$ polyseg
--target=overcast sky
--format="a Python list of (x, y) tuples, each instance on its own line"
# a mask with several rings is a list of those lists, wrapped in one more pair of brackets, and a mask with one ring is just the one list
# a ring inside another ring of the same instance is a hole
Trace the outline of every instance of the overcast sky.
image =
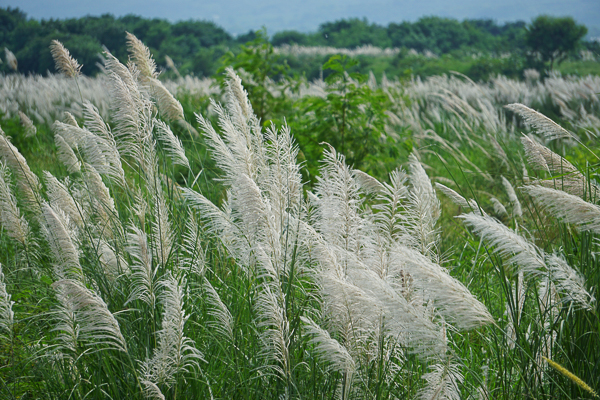
[(459, 19), (472, 18), (490, 18), (500, 22), (520, 20), (530, 21), (534, 17), (542, 13), (557, 16), (571, 16), (591, 29), (591, 33), (598, 36), (600, 32), (600, 0), (464, 0), (460, 1), (442, 0), (285, 0), (127, 0), (0, 0), (0, 7), (18, 7), (30, 17), (37, 19), (76, 17), (109, 13), (118, 16), (133, 14), (154, 18), (165, 18), (171, 21), (192, 19), (211, 20), (233, 34), (240, 34), (266, 26), (270, 35), (285, 28), (306, 32), (315, 31), (321, 23), (349, 17), (366, 17), (369, 21), (384, 25), (390, 22), (413, 21), (422, 16), (434, 15)]

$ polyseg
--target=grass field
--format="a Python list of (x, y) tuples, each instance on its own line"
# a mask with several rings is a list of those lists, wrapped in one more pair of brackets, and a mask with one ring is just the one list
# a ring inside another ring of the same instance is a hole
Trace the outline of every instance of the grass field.
[(148, 48), (129, 34), (130, 63), (126, 65), (105, 53), (104, 72), (95, 78), (80, 76), (78, 63), (57, 43), (52, 50), (60, 74), (47, 77), (0, 75), (0, 399), (366, 399), (559, 399), (595, 398), (600, 387), (600, 324), (598, 303), (600, 212), (597, 181), (600, 77), (589, 74), (598, 64), (562, 64), (562, 71), (542, 79), (530, 70), (524, 81), (498, 76), (479, 84), (459, 73), (393, 80), (354, 73), (347, 58), (330, 58), (331, 76), (312, 82), (272, 81), (249, 61), (243, 70), (226, 69), (219, 81), (189, 77), (161, 81)]

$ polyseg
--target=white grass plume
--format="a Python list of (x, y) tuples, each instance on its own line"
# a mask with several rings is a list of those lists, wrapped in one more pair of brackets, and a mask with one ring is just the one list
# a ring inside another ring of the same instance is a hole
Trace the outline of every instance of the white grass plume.
[(28, 221), (22, 216), (17, 204), (17, 200), (12, 192), (10, 185), (10, 174), (8, 168), (0, 161), (0, 226), (5, 230), (9, 237), (17, 241), (27, 249), (31, 241), (31, 232)]
[(328, 332), (320, 327), (311, 319), (307, 317), (300, 317), (304, 324), (304, 328), (311, 337), (310, 341), (315, 347), (316, 352), (322, 359), (326, 361), (330, 370), (347, 373), (349, 378), (353, 375), (356, 369), (355, 362), (347, 349), (336, 340), (330, 336)]
[(505, 207), (497, 198), (491, 196), (490, 200), (492, 204), (494, 211), (494, 213), (500, 216), (503, 216), (508, 215), (507, 211)]
[(46, 191), (49, 203), (55, 209), (60, 209), (66, 213), (70, 219), (76, 224), (78, 228), (83, 229), (84, 227), (84, 222), (85, 214), (83, 213), (83, 209), (72, 196), (68, 188), (49, 172), (44, 170), (44, 178), (46, 185)]
[(437, 259), (437, 248), (439, 236), (439, 232), (436, 227), (437, 221), (441, 214), (440, 204), (430, 180), (421, 164), (414, 154), (409, 155), (409, 179), (411, 186), (408, 199), (407, 222), (407, 228), (404, 236), (406, 240), (413, 242), (413, 247), (417, 248), (420, 252), (434, 260)]
[(162, 188), (158, 186), (153, 196), (153, 217), (151, 227), (152, 225), (152, 243), (157, 256), (157, 260), (161, 265), (165, 266), (171, 253), (175, 236), (173, 231), (171, 222), (169, 218), (169, 209)]
[(113, 56), (107, 53), (106, 66), (110, 80), (111, 115), (113, 124), (113, 132), (120, 154), (133, 157), (138, 160), (142, 159), (144, 143), (148, 136), (148, 131), (151, 124), (151, 102), (141, 93), (137, 83), (137, 71), (128, 69)]
[(525, 135), (524, 134), (521, 138), (522, 145), (523, 144), (529, 165), (538, 170), (546, 171), (550, 173), (560, 173), (569, 174), (578, 172), (577, 168), (574, 166), (567, 160), (531, 138)]
[(546, 138), (546, 139), (551, 140), (564, 138), (577, 139), (574, 135), (544, 115), (520, 103), (514, 103), (505, 106), (505, 107), (521, 116), (526, 124), (532, 127)]
[[(4, 162), (11, 170), (13, 175), (17, 178), (18, 189), (26, 201), (28, 206), (38, 205), (40, 185), (39, 180), (29, 167), (25, 159), (14, 145), (10, 141), (0, 127), (0, 160)], [(36, 209), (33, 207), (32, 211)]]
[(596, 184), (587, 180), (576, 167), (563, 157), (553, 152), (549, 149), (527, 136), (523, 136), (521, 140), (527, 156), (527, 161), (534, 169), (544, 171), (553, 175), (553, 181), (540, 181), (537, 183), (547, 186), (556, 187), (569, 193), (583, 198), (586, 193), (591, 191), (590, 195), (596, 196), (600, 190)]
[(110, 127), (106, 123), (100, 114), (97, 108), (89, 101), (85, 100), (83, 104), (83, 110), (84, 124), (87, 129), (91, 132), (105, 140), (110, 141), (114, 143), (114, 139)]
[(144, 387), (144, 395), (147, 399), (154, 400), (165, 400), (165, 398), (160, 389), (156, 384), (150, 381), (146, 380), (141, 380), (141, 382)]
[(443, 193), (454, 203), (459, 206), (477, 213), (484, 213), (484, 211), (480, 209), (477, 203), (474, 199), (467, 200), (461, 195), (452, 189), (436, 181), (435, 187)]
[(221, 336), (233, 343), (233, 318), (227, 307), (222, 301), (215, 289), (205, 277), (204, 279), (203, 287), (205, 292), (205, 299), (209, 309), (208, 314), (215, 319), (207, 323), (208, 327), (216, 332)]
[(0, 263), (0, 336), (5, 338), (10, 339), (14, 333), (13, 331), (14, 319), (14, 312), (12, 309), (12, 307), (15, 302), (11, 300), (11, 295), (7, 292), (6, 287), (5, 279), (4, 275), (2, 271), (2, 266)]
[(54, 60), (56, 69), (63, 74), (68, 77), (76, 77), (80, 75), (80, 71), (82, 67), (70, 54), (70, 52), (66, 49), (62, 43), (56, 40), (52, 40), (50, 47), (51, 53)]
[(148, 48), (133, 34), (126, 32), (128, 52), (131, 58), (139, 70), (142, 84), (151, 92), (156, 101), (160, 113), (166, 120), (180, 120), (184, 119), (183, 109), (181, 105), (158, 78), (158, 74), (155, 62)]
[(85, 164), (83, 174), (90, 199), (87, 211), (87, 215), (93, 215), (97, 217), (96, 226), (99, 234), (110, 237), (116, 232), (120, 232), (122, 225), (117, 222), (119, 216), (115, 206), (114, 200), (111, 196), (108, 188), (104, 183), (101, 176), (92, 165)]
[(427, 381), (427, 385), (420, 391), (419, 396), (420, 400), (460, 400), (460, 391), (459, 384), (462, 384), (464, 378), (459, 369), (459, 365), (455, 364), (450, 361), (446, 361), (448, 362), (435, 364), (430, 367), (430, 371), (421, 377)]
[(546, 266), (540, 249), (515, 232), (499, 222), (495, 219), (489, 216), (483, 216), (472, 214), (464, 214), (460, 216), (474, 231), (478, 235), (498, 254), (510, 263), (516, 264), (520, 270), (529, 275), (538, 275), (546, 270)]
[(265, 367), (271, 369), (285, 381), (288, 381), (291, 377), (291, 356), (289, 352), (290, 336), (290, 331), (289, 322), (286, 317), (286, 313), (282, 305), (283, 301), (281, 293), (278, 286), (268, 283), (264, 283), (259, 288), (259, 292), (255, 307), (258, 317), (257, 327), (261, 330), (260, 335), (263, 346), (261, 354), (265, 361)]
[(134, 35), (126, 31), (127, 47), (128, 51), (131, 58), (136, 64), (143, 76), (150, 78), (155, 78), (159, 75), (156, 70), (156, 65), (148, 48)]
[(163, 315), (161, 329), (157, 334), (158, 345), (154, 352), (153, 356), (142, 364), (141, 368), (144, 379), (155, 384), (165, 384), (169, 386), (174, 383), (177, 375), (183, 373), (191, 373), (192, 369), (199, 369), (199, 363), (202, 359), (202, 355), (195, 347), (193, 340), (185, 336), (184, 328), (188, 317), (184, 309), (184, 281), (180, 284), (174, 277), (170, 276), (160, 283), (165, 288), (161, 300), (163, 307)]
[(150, 79), (149, 83), (151, 86), (151, 91), (158, 107), (161, 116), (167, 120), (170, 121), (184, 120), (184, 111), (182, 105), (164, 85), (159, 79)]
[(62, 357), (72, 360), (77, 357), (79, 337), (79, 327), (76, 315), (75, 305), (66, 292), (66, 291), (59, 287), (55, 287), (55, 295), (59, 303), (54, 313), (54, 326), (51, 331), (58, 333), (55, 339), (56, 343), (57, 349)]
[(594, 204), (587, 202), (579, 197), (559, 190), (536, 185), (523, 186), (523, 190), (531, 196), (535, 202), (545, 208), (552, 215), (566, 223), (574, 225), (579, 231), (590, 231), (596, 233), (600, 233), (600, 207)]
[(75, 153), (71, 147), (60, 134), (55, 134), (55, 144), (57, 148), (57, 156), (60, 162), (66, 167), (69, 174), (72, 174), (80, 171), (81, 167), (81, 163)]
[(517, 217), (522, 218), (522, 209), (521, 204), (511, 183), (502, 175), (502, 183), (507, 194), (512, 207), (512, 213), (513, 217)]
[(161, 121), (156, 120), (154, 124), (157, 139), (162, 145), (167, 155), (171, 158), (173, 163), (183, 166), (189, 169), (190, 167), (189, 162), (186, 156), (182, 143), (172, 132), (168, 125)]
[(21, 123), (25, 130), (25, 137), (32, 137), (36, 135), (37, 129), (30, 118), (24, 113), (20, 110), (18, 113)]
[(416, 251), (404, 246), (398, 246), (393, 251), (393, 257), (403, 261), (406, 272), (412, 277), (414, 286), (423, 292), (425, 302), (433, 301), (437, 311), (441, 314), (456, 327), (467, 330), (476, 328), (493, 322), (493, 319), (484, 304), (477, 300), (463, 284), (454, 278), (442, 267), (432, 262), (428, 258)]
[(157, 283), (156, 279), (157, 267), (153, 266), (151, 249), (148, 244), (147, 235), (139, 228), (132, 226), (127, 235), (127, 245), (126, 249), (134, 261), (130, 267), (132, 272), (131, 279), (131, 288), (129, 297), (127, 301), (128, 302), (138, 299), (149, 305), (153, 311), (156, 301)]
[[(191, 189), (187, 188), (182, 188), (183, 195), (191, 207), (199, 211), (203, 219), (209, 221), (208, 226), (210, 233), (214, 233), (223, 238), (227, 239), (227, 235), (223, 235), (235, 229), (237, 231), (236, 226), (229, 213), (222, 210), (205, 197)], [(235, 232), (238, 234), (242, 232)]]
[(334, 150), (333, 146), (324, 151), (320, 177), (315, 188), (315, 193), (318, 197), (317, 209), (313, 223), (315, 227), (323, 236), (328, 243), (339, 246), (347, 250), (355, 248), (357, 244), (358, 234), (362, 224), (362, 220), (359, 209), (363, 202), (360, 196), (360, 187), (354, 179), (353, 171), (345, 164), (345, 158)]
[(182, 236), (183, 242), (181, 245), (182, 254), (179, 268), (180, 268), (195, 274), (202, 275), (205, 268), (205, 258), (206, 258), (204, 250), (201, 246), (201, 239), (199, 233), (199, 227), (193, 215), (190, 215), (186, 223), (185, 230)]
[(79, 127), (78, 123), (76, 119), (70, 112), (66, 111), (65, 110), (64, 116), (64, 118), (63, 122), (67, 124), (75, 127)]
[(12, 51), (10, 51), (6, 46), (4, 49), (5, 53), (5, 57), (6, 61), (9, 66), (13, 71), (17, 71), (18, 69), (18, 62), (16, 57)]
[(73, 311), (79, 328), (78, 333), (78, 339), (84, 342), (88, 346), (105, 346), (108, 348), (120, 351), (127, 352), (127, 345), (125, 339), (122, 335), (118, 322), (110, 311), (102, 298), (79, 282), (75, 280), (67, 279), (56, 281), (52, 286), (60, 296), (64, 296), (64, 301), (68, 303)]
[(96, 245), (99, 256), (99, 261), (104, 271), (104, 273), (110, 282), (115, 283), (118, 277), (124, 272), (130, 273), (129, 267), (123, 257), (116, 252), (114, 247), (109, 244), (106, 240), (100, 239)]
[(253, 110), (246, 91), (242, 85), (242, 81), (232, 68), (226, 68), (227, 84), (227, 93), (229, 97), (228, 102), (229, 107), (239, 108), (239, 110), (230, 109), (229, 111), (235, 114), (240, 113), (246, 120), (253, 116)]
[(407, 185), (407, 181), (408, 177), (404, 171), (396, 169), (389, 174), (391, 184), (383, 183), (384, 188), (377, 198), (378, 204), (373, 205), (373, 208), (378, 211), (375, 215), (375, 219), (379, 230), (384, 236), (388, 238), (389, 243), (394, 242), (397, 237), (403, 230), (402, 224), (406, 218), (403, 214), (405, 209), (403, 204), (409, 196), (409, 191)]
[(560, 256), (555, 254), (547, 256), (545, 261), (549, 271), (549, 278), (556, 286), (558, 291), (565, 300), (569, 302), (574, 303), (588, 310), (593, 310), (592, 305), (595, 301), (594, 296), (589, 293), (585, 287), (585, 279)]
[(50, 247), (55, 273), (58, 279), (65, 279), (69, 278), (76, 279), (81, 279), (83, 275), (79, 259), (79, 250), (76, 239), (75, 234), (69, 224), (68, 216), (60, 210), (55, 210), (47, 203), (42, 203), (42, 230)]
[(368, 174), (360, 170), (355, 169), (352, 171), (356, 181), (359, 185), (362, 190), (366, 193), (375, 194), (379, 194), (385, 190), (385, 186), (375, 178)]

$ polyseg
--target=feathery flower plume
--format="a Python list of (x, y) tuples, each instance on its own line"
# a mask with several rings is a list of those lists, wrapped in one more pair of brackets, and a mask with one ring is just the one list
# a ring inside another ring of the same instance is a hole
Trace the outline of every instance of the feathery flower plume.
[(127, 236), (128, 243), (126, 249), (134, 261), (134, 264), (130, 266), (132, 271), (131, 280), (131, 291), (127, 303), (138, 299), (149, 305), (153, 311), (156, 301), (156, 294), (157, 288), (156, 275), (158, 266), (153, 268), (151, 249), (148, 244), (147, 235), (139, 228), (132, 226)]
[(300, 317), (307, 332), (311, 337), (310, 343), (315, 347), (316, 354), (327, 363), (328, 370), (339, 372), (343, 374), (343, 386), (341, 399), (344, 400), (350, 398), (350, 389), (352, 385), (353, 377), (356, 371), (356, 365), (354, 360), (346, 348), (336, 340), (330, 336), (328, 332), (317, 325), (312, 319), (305, 317)]
[(50, 248), (54, 263), (55, 273), (59, 279), (64, 279), (68, 278), (81, 279), (83, 273), (81, 267), (79, 260), (79, 250), (75, 239), (75, 235), (69, 225), (69, 217), (60, 210), (56, 211), (46, 203), (42, 203), (42, 208), (42, 229)]
[(155, 62), (148, 48), (138, 39), (132, 33), (126, 32), (128, 49), (130, 56), (139, 70), (142, 84), (148, 87), (156, 99), (157, 106), (162, 116), (168, 120), (177, 120), (184, 119), (183, 110), (182, 106), (159, 80)]
[(62, 303), (68, 304), (69, 308), (73, 312), (78, 328), (78, 340), (83, 342), (88, 346), (106, 346), (106, 348), (120, 351), (127, 352), (127, 347), (125, 339), (122, 335), (118, 322), (110, 311), (102, 298), (76, 280), (68, 279), (64, 279), (56, 282), (52, 285)]
[(76, 77), (80, 75), (80, 71), (82, 67), (70, 54), (68, 50), (64, 46), (62, 43), (56, 40), (52, 40), (50, 47), (51, 53), (54, 60), (56, 69), (60, 72), (64, 74), (68, 77)]
[(265, 359), (265, 366), (271, 369), (276, 373), (285, 381), (291, 380), (292, 366), (292, 360), (289, 352), (290, 336), (291, 336), (289, 322), (282, 304), (285, 300), (280, 298), (281, 293), (279, 287), (275, 284), (265, 283), (260, 286), (258, 297), (256, 301), (256, 309), (258, 316), (258, 320), (257, 327), (261, 329), (260, 337), (263, 345), (262, 355)]
[(99, 261), (107, 278), (114, 283), (119, 276), (124, 272), (129, 274), (129, 267), (126, 262), (107, 241), (100, 239), (96, 245), (98, 249)]
[(413, 242), (413, 247), (417, 248), (421, 253), (429, 257), (434, 261), (437, 257), (437, 247), (439, 236), (439, 232), (436, 227), (437, 221), (441, 214), (440, 204), (430, 180), (418, 159), (413, 153), (409, 157), (409, 181), (411, 185), (408, 200), (408, 209), (406, 213), (407, 221), (407, 230), (404, 238)]
[(66, 213), (70, 219), (76, 224), (78, 228), (83, 229), (84, 225), (84, 219), (85, 215), (83, 213), (82, 207), (78, 204), (69, 191), (69, 189), (49, 172), (44, 170), (44, 177), (46, 185), (46, 191), (50, 205), (55, 209), (60, 209)]
[(592, 310), (592, 305), (595, 301), (594, 296), (589, 293), (585, 287), (585, 279), (561, 257), (555, 254), (547, 256), (545, 261), (549, 271), (550, 279), (556, 286), (558, 291), (567, 301), (575, 303), (588, 310)]
[(32, 137), (36, 135), (37, 129), (29, 117), (21, 111), (18, 112), (18, 113), (21, 123), (21, 124), (25, 129), (25, 137)]
[(155, 120), (155, 126), (157, 139), (163, 146), (167, 155), (171, 158), (174, 164), (181, 165), (189, 169), (190, 167), (189, 162), (186, 156), (182, 143), (173, 133), (167, 124), (159, 120)]
[(489, 216), (482, 216), (471, 213), (469, 214), (464, 214), (460, 216), (474, 231), (478, 235), (492, 247), (496, 253), (508, 260), (508, 262), (518, 266), (520, 270), (529, 275), (538, 275), (546, 270), (546, 265), (541, 250), (527, 240), (493, 218)]
[(522, 145), (523, 144), (529, 165), (538, 170), (546, 171), (550, 173), (562, 173), (569, 174), (578, 172), (576, 167), (563, 157), (553, 152), (545, 146), (542, 145), (528, 136), (524, 135), (521, 138)]
[(230, 341), (233, 341), (233, 318), (227, 307), (222, 301), (215, 289), (205, 277), (203, 287), (204, 287), (206, 295), (206, 301), (209, 307), (208, 314), (214, 318), (214, 322), (210, 322), (206, 325), (210, 328), (213, 329), (220, 335)]
[(464, 378), (459, 369), (459, 365), (449, 362), (442, 364), (438, 363), (430, 367), (431, 371), (425, 374), (421, 377), (427, 381), (427, 386), (420, 391), (420, 399), (425, 400), (460, 400), (460, 390), (458, 385), (462, 383)]
[(158, 262), (164, 266), (167, 262), (173, 246), (174, 236), (170, 219), (168, 214), (169, 212), (162, 188), (159, 186), (153, 196), (153, 210), (152, 231), (152, 242), (158, 256)]
[[(247, 120), (253, 116), (253, 110), (246, 91), (242, 85), (242, 81), (232, 68), (228, 67), (226, 70), (228, 94), (229, 97), (228, 102), (229, 106), (239, 107), (242, 116)], [(229, 110), (233, 115), (238, 114), (233, 110)]]
[(512, 185), (510, 183), (503, 175), (502, 178), (502, 182), (512, 207), (512, 213), (514, 217), (522, 217), (522, 209), (521, 204)]
[(397, 246), (393, 251), (394, 258), (401, 260), (405, 270), (413, 279), (414, 287), (424, 292), (424, 302), (433, 301), (436, 308), (444, 317), (460, 329), (470, 330), (493, 322), (492, 317), (485, 306), (475, 298), (463, 284), (454, 278), (443, 268), (415, 250), (402, 246)]
[(367, 193), (379, 194), (385, 190), (384, 185), (375, 178), (368, 174), (360, 170), (354, 169), (352, 172), (356, 181), (359, 185), (361, 189)]
[(165, 398), (160, 389), (157, 385), (150, 381), (146, 380), (141, 380), (141, 382), (144, 387), (144, 394), (147, 399), (156, 400), (165, 400)]
[(463, 208), (470, 209), (474, 212), (481, 213), (485, 214), (486, 213), (482, 210), (474, 199), (467, 200), (461, 195), (452, 189), (436, 181), (436, 188), (446, 195), (454, 203), (458, 205)]
[(0, 127), (0, 158), (11, 170), (13, 174), (17, 179), (17, 183), (19, 190), (27, 202), (30, 207), (37, 203), (39, 195), (40, 185), (38, 178), (30, 169), (25, 159), (14, 145), (10, 141)]
[(107, 141), (114, 143), (114, 139), (109, 127), (104, 121), (100, 114), (98, 110), (92, 103), (87, 100), (85, 100), (83, 104), (83, 109), (84, 125), (89, 131)]
[(508, 215), (507, 211), (505, 207), (497, 198), (491, 196), (490, 200), (494, 209), (494, 213), (500, 216)]
[(348, 376), (348, 380), (352, 376), (356, 368), (355, 362), (347, 349), (336, 340), (330, 336), (328, 332), (320, 327), (311, 319), (307, 317), (300, 317), (308, 334), (312, 336), (311, 343), (315, 346), (317, 354), (318, 354), (330, 365), (328, 366), (332, 371), (345, 372)]
[(157, 78), (158, 74), (156, 70), (156, 65), (148, 48), (134, 35), (126, 31), (127, 46), (130, 56), (137, 66), (140, 72), (144, 77), (151, 78)]
[(9, 66), (12, 70), (17, 71), (18, 67), (18, 62), (16, 57), (12, 51), (11, 51), (6, 47), (4, 48), (5, 52), (5, 55), (6, 61)]
[(131, 156), (136, 160), (143, 160), (143, 149), (148, 138), (151, 125), (151, 115), (152, 103), (140, 91), (137, 82), (138, 71), (134, 68), (130, 70), (122, 64), (111, 53), (106, 53), (106, 67), (110, 81), (111, 114), (113, 125), (113, 132), (119, 152), (123, 155)]
[(404, 228), (402, 225), (406, 217), (402, 214), (405, 210), (403, 202), (409, 197), (409, 191), (407, 185), (407, 176), (405, 172), (401, 170), (394, 170), (389, 175), (391, 184), (383, 183), (384, 189), (377, 198), (379, 202), (372, 207), (378, 211), (375, 215), (375, 220), (379, 230), (388, 240), (390, 244), (395, 241)]
[(579, 231), (591, 231), (595, 233), (600, 233), (600, 207), (594, 204), (587, 202), (579, 197), (559, 190), (536, 185), (523, 186), (523, 190), (531, 196), (536, 203), (544, 207), (554, 216), (566, 223), (574, 225)]
[(520, 115), (526, 124), (532, 127), (549, 140), (565, 138), (577, 139), (574, 135), (544, 115), (520, 103), (512, 103), (504, 107)]
[(164, 308), (161, 329), (157, 335), (158, 345), (154, 352), (153, 356), (142, 364), (141, 369), (144, 379), (157, 385), (162, 384), (169, 386), (176, 381), (176, 375), (183, 373), (190, 373), (192, 368), (199, 368), (199, 362), (203, 360), (202, 355), (195, 347), (193, 340), (185, 336), (184, 329), (188, 317), (184, 309), (184, 287), (174, 278), (170, 276), (161, 283), (165, 290), (161, 300)]
[(149, 79), (148, 81), (152, 89), (152, 93), (155, 99), (161, 116), (170, 121), (184, 120), (184, 113), (182, 105), (164, 85), (159, 79)]
[(168, 68), (174, 71), (176, 75), (180, 78), (182, 78), (174, 62), (170, 56), (166, 55), (165, 56), (165, 62)]
[(521, 138), (527, 157), (528, 163), (535, 169), (547, 172), (559, 176), (553, 177), (553, 181), (540, 181), (537, 183), (547, 186), (556, 187), (569, 193), (581, 197), (587, 192), (591, 191), (592, 196), (597, 195), (600, 189), (594, 182), (589, 182), (574, 165), (564, 158), (527, 136)]
[(79, 126), (76, 119), (75, 118), (70, 112), (66, 111), (65, 110), (64, 117), (64, 123), (75, 127), (79, 127)]
[(80, 171), (81, 167), (81, 163), (77, 157), (75, 153), (71, 147), (60, 134), (55, 134), (55, 144), (57, 148), (57, 155), (60, 162), (66, 167), (69, 174), (72, 174)]
[(104, 183), (101, 176), (91, 164), (85, 164), (83, 170), (83, 174), (85, 178), (86, 187), (90, 194), (92, 207), (88, 210), (88, 214), (99, 216), (98, 227), (102, 232), (111, 235), (110, 228), (115, 229), (120, 229), (120, 224), (112, 222), (119, 217), (116, 209), (114, 200), (111, 196), (108, 188)]
[(10, 188), (10, 174), (8, 168), (0, 161), (0, 227), (4, 228), (9, 237), (17, 241), (26, 248), (29, 248), (30, 238), (30, 229), (29, 224), (26, 219), (22, 216), (18, 207), (16, 199)]
[(11, 301), (11, 295), (7, 292), (6, 287), (4, 280), (4, 276), (2, 270), (2, 266), (0, 263), (0, 337), (10, 338), (13, 334), (14, 317), (14, 313), (12, 307), (15, 301)]

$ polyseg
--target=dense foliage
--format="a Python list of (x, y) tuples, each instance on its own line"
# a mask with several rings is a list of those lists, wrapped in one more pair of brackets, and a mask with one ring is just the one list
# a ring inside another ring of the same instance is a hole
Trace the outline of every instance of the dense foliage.
[[(328, 46), (335, 48), (355, 48), (367, 45), (383, 48), (398, 48), (403, 50), (391, 58), (362, 57), (359, 64), (362, 73), (372, 70), (379, 75), (385, 72), (390, 76), (401, 76), (408, 73), (427, 76), (453, 70), (466, 74), (476, 80), (488, 78), (491, 74), (498, 73), (518, 77), (524, 69), (536, 65), (527, 59), (527, 24), (522, 21), (499, 24), (491, 20), (458, 20), (436, 17), (424, 17), (415, 22), (390, 23), (387, 27), (371, 23), (364, 19), (346, 19), (324, 23), (313, 33), (286, 31), (275, 33), (270, 40), (272, 45)], [(18, 9), (0, 8), (0, 49), (6, 47), (16, 55), (19, 72), (43, 74), (52, 70), (52, 60), (45, 50), (52, 39), (59, 39), (83, 65), (83, 74), (92, 75), (99, 71), (98, 56), (104, 46), (121, 61), (126, 62), (126, 44), (123, 38), (126, 31), (134, 34), (147, 44), (162, 70), (169, 69), (169, 76), (192, 74), (198, 76), (212, 76), (222, 65), (218, 59), (229, 52), (237, 53), (242, 51), (239, 45), (266, 36), (260, 31), (253, 31), (234, 37), (212, 22), (191, 20), (172, 23), (162, 19), (149, 19), (131, 15), (117, 18), (109, 14), (59, 20), (53, 19), (40, 21), (29, 19)], [(288, 64), (294, 73), (304, 74), (311, 79), (318, 77), (320, 67), (329, 57), (299, 57), (288, 55)], [(408, 57), (409, 50), (441, 56), (446, 59), (428, 59), (414, 60)], [(598, 54), (598, 44), (585, 42), (587, 47)], [(545, 35), (545, 26), (536, 24), (535, 29)], [(5, 62), (0, 68), (4, 73), (11, 70)], [(471, 57), (478, 53), (476, 60)]]

